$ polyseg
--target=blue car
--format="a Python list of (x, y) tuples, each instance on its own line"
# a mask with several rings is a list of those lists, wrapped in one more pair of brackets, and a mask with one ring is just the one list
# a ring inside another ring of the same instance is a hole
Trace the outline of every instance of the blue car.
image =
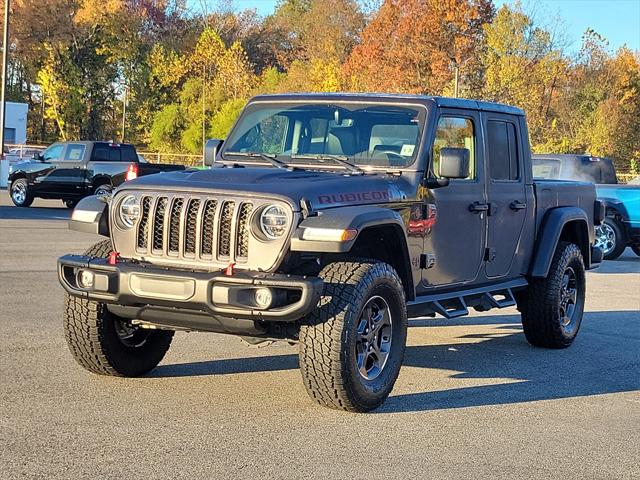
[(618, 184), (614, 166), (611, 159), (587, 155), (565, 154), (535, 154), (533, 158), (533, 172), (534, 178), (545, 178), (587, 181), (596, 184), (597, 198), (604, 203), (606, 210), (606, 217), (602, 224), (596, 228), (597, 243), (603, 250), (605, 260), (612, 260), (618, 258), (623, 252), (627, 246), (631, 247), (635, 254), (640, 256), (640, 184), (632, 184), (626, 185)]

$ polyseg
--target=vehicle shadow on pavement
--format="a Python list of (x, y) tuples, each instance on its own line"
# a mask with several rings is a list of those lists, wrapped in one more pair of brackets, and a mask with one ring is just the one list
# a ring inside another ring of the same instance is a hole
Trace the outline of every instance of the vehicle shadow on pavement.
[(615, 260), (604, 260), (597, 269), (592, 270), (593, 273), (598, 274), (625, 274), (629, 273), (634, 274), (640, 274), (640, 257), (637, 256), (631, 252), (631, 255), (626, 255)]
[[(404, 366), (453, 371), (452, 379), (486, 379), (492, 382), (488, 385), (455, 388), (444, 390), (393, 395), (378, 411), (387, 413), (420, 411), (508, 404), (633, 391), (640, 390), (640, 342), (639, 317), (632, 311), (587, 313), (584, 327), (575, 343), (569, 349), (557, 350), (542, 349), (530, 346), (521, 333), (507, 333), (518, 326), (505, 325), (491, 332), (466, 334), (458, 338), (487, 339), (477, 343), (409, 347), (406, 352)], [(507, 321), (498, 323), (519, 323), (519, 316), (498, 317)]]
[(0, 219), (19, 220), (67, 220), (70, 218), (72, 210), (67, 208), (57, 208), (35, 207), (23, 208), (12, 206), (0, 206)]
[[(519, 316), (480, 316), (454, 320), (437, 319), (412, 321), (413, 327), (424, 327), (428, 335), (428, 326), (496, 325), (486, 332), (463, 334), (455, 338), (480, 340), (472, 343), (407, 346), (403, 367), (451, 371), (450, 379), (486, 379), (491, 385), (465, 386), (443, 390), (393, 394), (377, 412), (384, 413), (410, 412), (507, 404), (623, 392), (640, 390), (640, 337), (638, 326), (640, 320), (632, 311), (587, 313), (583, 330), (573, 346), (563, 350), (551, 350), (532, 347), (527, 343), (521, 331)], [(151, 377), (182, 377), (290, 370), (298, 367), (297, 355), (289, 354), (218, 360), (159, 366), (151, 373)]]

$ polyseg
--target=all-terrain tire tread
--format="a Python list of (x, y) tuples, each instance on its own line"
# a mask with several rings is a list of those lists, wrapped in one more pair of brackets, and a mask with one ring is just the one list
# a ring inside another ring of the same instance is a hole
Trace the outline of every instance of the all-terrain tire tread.
[[(359, 297), (373, 279), (383, 277), (393, 282), (404, 295), (402, 284), (395, 270), (389, 265), (375, 260), (355, 259), (348, 261), (335, 262), (325, 266), (320, 275), (325, 283), (323, 296), (319, 306), (305, 319), (300, 331), (300, 341), (299, 362), (304, 384), (309, 395), (319, 404), (327, 407), (349, 411), (363, 411), (370, 410), (371, 406), (356, 404), (353, 400), (351, 385), (342, 379), (349, 378), (343, 374), (346, 368), (342, 345), (346, 306), (362, 301)], [(356, 284), (364, 288), (356, 289)]]
[(556, 250), (548, 274), (546, 278), (532, 279), (524, 296), (520, 307), (524, 332), (528, 342), (535, 346), (550, 348), (567, 348), (571, 342), (566, 340), (563, 334), (560, 322), (556, 320), (558, 313), (558, 293), (560, 289), (565, 266), (575, 257), (583, 264), (583, 258), (580, 250), (576, 244), (560, 241)]
[[(91, 301), (65, 294), (64, 327), (65, 338), (71, 352), (77, 363), (87, 370), (96, 374), (114, 376), (130, 376), (116, 368), (117, 362), (112, 356), (110, 350), (104, 347), (104, 320), (106, 307), (101, 303)], [(113, 249), (111, 240), (105, 240), (94, 245), (86, 251), (85, 255), (100, 258), (107, 257)], [(166, 342), (161, 342), (161, 357), (165, 354), (171, 343), (173, 333), (171, 331)]]

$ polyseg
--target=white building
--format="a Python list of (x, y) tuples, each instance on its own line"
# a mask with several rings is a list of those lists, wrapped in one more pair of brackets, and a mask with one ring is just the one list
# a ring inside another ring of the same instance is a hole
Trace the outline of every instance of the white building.
[[(4, 137), (5, 145), (21, 145), (26, 144), (27, 138), (27, 122), (28, 104), (24, 103), (6, 102)], [(0, 188), (5, 188), (7, 183), (10, 159), (2, 155), (0, 158)]]
[(18, 144), (26, 144), (27, 138), (27, 122), (28, 104), (24, 103), (6, 102), (5, 126), (4, 130), (5, 144), (11, 145)]

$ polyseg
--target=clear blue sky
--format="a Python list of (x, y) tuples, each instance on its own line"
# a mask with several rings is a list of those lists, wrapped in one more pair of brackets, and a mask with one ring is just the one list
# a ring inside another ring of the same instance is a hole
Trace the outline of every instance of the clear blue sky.
[[(635, 50), (640, 50), (640, 0), (523, 0), (523, 4), (526, 11), (534, 10), (542, 23), (558, 15), (563, 19), (571, 51), (577, 51), (580, 45), (582, 33), (590, 27), (609, 40), (611, 49), (615, 50), (624, 44)], [(261, 16), (273, 13), (277, 0), (222, 0), (222, 4), (231, 3), (237, 10), (250, 9), (256, 9)], [(197, 10), (202, 0), (188, 0), (192, 7)], [(514, 3), (510, 0), (493, 0), (497, 7), (505, 3)], [(215, 0), (210, 0), (203, 3), (216, 4)]]

